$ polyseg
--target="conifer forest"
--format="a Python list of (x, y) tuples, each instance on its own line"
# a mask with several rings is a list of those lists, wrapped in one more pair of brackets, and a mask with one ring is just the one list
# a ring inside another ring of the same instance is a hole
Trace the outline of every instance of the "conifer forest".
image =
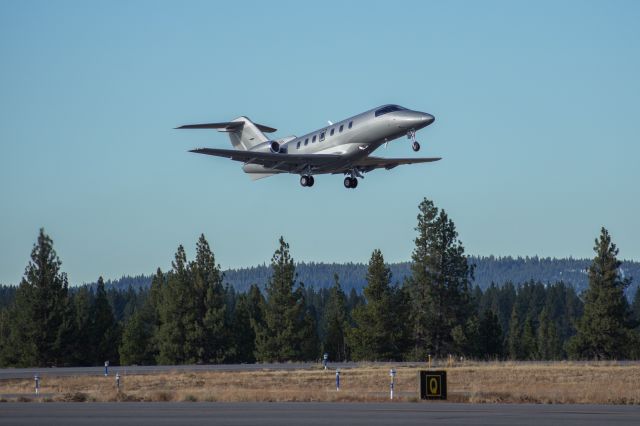
[(316, 361), (326, 352), (332, 361), (412, 361), (453, 356), (481, 360), (640, 359), (640, 292), (635, 290), (632, 276), (640, 277), (639, 263), (623, 261), (610, 233), (604, 227), (594, 237), (592, 259), (497, 258), (468, 256), (450, 215), (426, 198), (418, 206), (412, 254), (408, 262), (388, 265), (381, 251), (373, 247), (367, 264), (320, 264), (295, 262), (295, 249), (282, 237), (274, 243), (273, 257), (264, 265), (240, 270), (222, 270), (204, 234), (195, 242), (195, 258), (189, 258), (183, 245), (177, 247), (172, 262), (144, 275), (107, 282), (100, 276), (95, 283), (71, 286), (51, 237), (41, 228), (34, 245), (20, 284), (0, 286), (0, 367), (101, 365), (107, 359), (112, 364), (131, 365)]

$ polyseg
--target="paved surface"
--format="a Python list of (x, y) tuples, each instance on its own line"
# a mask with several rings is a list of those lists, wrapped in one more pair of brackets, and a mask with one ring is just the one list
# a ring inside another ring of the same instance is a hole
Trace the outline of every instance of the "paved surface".
[(0, 408), (0, 425), (73, 425), (90, 424), (94, 426), (145, 425), (249, 425), (272, 426), (297, 425), (385, 425), (389, 424), (412, 425), (548, 425), (640, 425), (640, 410), (633, 406), (559, 405), (492, 405), (441, 403), (206, 403), (1, 403)]

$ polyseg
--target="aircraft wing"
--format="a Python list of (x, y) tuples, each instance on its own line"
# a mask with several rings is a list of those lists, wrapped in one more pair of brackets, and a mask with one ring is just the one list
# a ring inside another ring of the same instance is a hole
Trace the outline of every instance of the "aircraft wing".
[[(375, 169), (382, 168), (390, 170), (400, 165), (409, 164), (413, 164), (431, 162), (437, 161), (441, 159), (440, 157), (424, 158), (389, 158), (373, 157), (365, 157), (354, 162), (351, 166), (355, 166), (359, 168), (364, 172), (368, 172)], [(347, 172), (349, 170), (345, 168), (344, 170), (337, 170), (334, 174)]]
[(282, 171), (291, 172), (301, 172), (310, 167), (313, 168), (330, 166), (334, 162), (343, 158), (341, 155), (325, 154), (292, 154), (261, 152), (207, 148), (200, 148), (189, 151), (196, 153), (228, 158), (233, 160), (251, 164), (256, 164)]

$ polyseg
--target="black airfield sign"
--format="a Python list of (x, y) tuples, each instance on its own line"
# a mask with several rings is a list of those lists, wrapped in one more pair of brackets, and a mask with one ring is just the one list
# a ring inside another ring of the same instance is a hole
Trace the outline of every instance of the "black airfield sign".
[(447, 394), (446, 371), (423, 371), (425, 370), (419, 372), (420, 391), (420, 399), (438, 399), (447, 400)]

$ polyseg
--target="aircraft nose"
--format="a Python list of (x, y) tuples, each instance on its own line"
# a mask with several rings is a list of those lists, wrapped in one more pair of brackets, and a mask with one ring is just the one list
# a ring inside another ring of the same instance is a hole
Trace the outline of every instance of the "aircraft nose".
[(435, 121), (435, 117), (433, 115), (426, 113), (421, 113), (420, 122), (425, 126), (427, 126), (431, 124)]

